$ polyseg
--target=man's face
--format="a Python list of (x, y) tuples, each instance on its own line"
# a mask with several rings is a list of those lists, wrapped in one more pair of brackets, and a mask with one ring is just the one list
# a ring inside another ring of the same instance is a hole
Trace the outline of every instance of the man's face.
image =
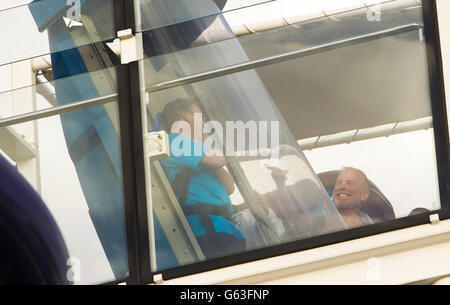
[(369, 193), (367, 185), (366, 185), (364, 176), (359, 172), (355, 170), (351, 169), (346, 169), (341, 171), (337, 178), (335, 186), (333, 192), (333, 200), (335, 204), (338, 209), (352, 209), (360, 207), (367, 200)]

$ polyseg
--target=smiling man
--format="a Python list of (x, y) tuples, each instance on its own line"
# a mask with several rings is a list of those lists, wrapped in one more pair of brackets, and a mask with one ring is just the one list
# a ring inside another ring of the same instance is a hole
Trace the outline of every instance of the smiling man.
[(362, 208), (369, 196), (369, 187), (366, 175), (359, 169), (348, 167), (342, 169), (337, 178), (333, 191), (332, 199), (341, 216), (347, 225), (348, 228), (352, 228), (373, 223), (372, 219), (365, 213), (360, 210)]

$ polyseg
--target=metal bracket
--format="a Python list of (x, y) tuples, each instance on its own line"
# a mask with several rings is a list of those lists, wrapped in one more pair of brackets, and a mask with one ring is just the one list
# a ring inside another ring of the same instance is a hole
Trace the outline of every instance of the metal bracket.
[(162, 275), (163, 274), (157, 274), (153, 276), (153, 280), (156, 285), (161, 284), (164, 282)]
[(144, 153), (145, 157), (150, 157), (151, 161), (154, 161), (170, 157), (169, 141), (168, 134), (164, 131), (160, 131), (158, 132), (150, 132), (144, 136)]
[(434, 224), (432, 225), (440, 223), (440, 221), (439, 214), (434, 214), (430, 215), (430, 220), (431, 224)]
[(137, 40), (133, 33), (131, 29), (125, 29), (127, 30), (122, 30), (117, 32), (117, 35), (120, 40), (120, 49), (121, 63), (123, 64), (127, 64), (131, 62), (139, 60), (138, 59), (138, 53)]

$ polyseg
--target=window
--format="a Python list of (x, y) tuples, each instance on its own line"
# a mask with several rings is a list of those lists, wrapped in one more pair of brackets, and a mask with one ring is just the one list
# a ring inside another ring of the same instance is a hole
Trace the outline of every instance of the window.
[[(396, 224), (396, 219), (419, 213), (430, 213), (441, 209), (442, 170), (438, 166), (443, 160), (436, 148), (443, 139), (435, 135), (434, 128), (442, 126), (434, 120), (440, 102), (431, 100), (427, 49), (422, 5), (416, 1), (389, 1), (367, 7), (362, 2), (352, 7), (344, 7), (324, 1), (300, 4), (296, 1), (278, 1), (233, 7), (233, 0), (223, 6), (213, 1), (193, 3), (136, 1), (138, 34), (143, 44), (143, 59), (139, 61), (144, 147), (150, 251), (152, 272), (161, 272), (197, 262), (239, 260), (236, 254), (243, 253), (263, 257), (261, 248), (277, 253), (278, 245), (289, 245), (289, 249), (301, 249), (332, 233), (349, 230), (370, 234), (378, 224)], [(155, 138), (163, 130), (167, 131), (170, 154), (154, 156)], [(213, 165), (207, 163), (208, 152), (223, 152), (227, 163), (216, 154)], [(244, 239), (245, 246), (238, 245)]]
[[(41, 195), (59, 224), (72, 257), (80, 260), (81, 276), (75, 283), (99, 283), (119, 281), (148, 284), (160, 272), (164, 279), (298, 251), (424, 223), (432, 213), (448, 219), (448, 138), (442, 80), (433, 1), (394, 0), (365, 5), (365, 1), (229, 0), (99, 0), (75, 1), (66, 5), (64, 1), (38, 0), (9, 9), (0, 9), (3, 35), (11, 47), (0, 51), (0, 152), (22, 173)], [(120, 57), (132, 54), (116, 37), (118, 31), (132, 27), (138, 57), (123, 65)], [(11, 31), (6, 31), (11, 20), (20, 20), (24, 26)]]
[[(123, 186), (120, 129), (117, 104), (118, 98), (116, 67), (117, 58), (107, 45), (115, 36), (112, 1), (88, 1), (81, 7), (75, 1), (73, 6), (66, 6), (66, 1), (40, 0), (0, 11), (2, 35), (9, 46), (0, 51), (0, 75), (2, 86), (0, 96), (0, 148), (43, 199), (59, 226), (70, 256), (67, 261), (67, 279), (77, 284), (102, 283), (125, 279), (129, 274), (128, 261)], [(10, 28), (12, 22), (21, 26)]]

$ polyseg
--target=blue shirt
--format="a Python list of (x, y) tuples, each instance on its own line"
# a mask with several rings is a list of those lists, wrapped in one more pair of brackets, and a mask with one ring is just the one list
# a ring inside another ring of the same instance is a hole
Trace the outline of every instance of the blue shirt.
[[(228, 211), (228, 217), (232, 217), (233, 211), (231, 202), (225, 187), (215, 176), (214, 170), (201, 164), (201, 160), (210, 149), (196, 142), (189, 138), (179, 134), (169, 134), (170, 153), (170, 157), (160, 161), (166, 175), (171, 184), (177, 175), (182, 169), (187, 168), (193, 170), (190, 180), (185, 205), (188, 206), (193, 206), (198, 203), (206, 203), (226, 207)], [(231, 221), (219, 215), (209, 215), (216, 231), (216, 232), (229, 234), (238, 239), (246, 239), (240, 231)], [(187, 219), (195, 235), (198, 237), (207, 234), (198, 215), (188, 215)]]

